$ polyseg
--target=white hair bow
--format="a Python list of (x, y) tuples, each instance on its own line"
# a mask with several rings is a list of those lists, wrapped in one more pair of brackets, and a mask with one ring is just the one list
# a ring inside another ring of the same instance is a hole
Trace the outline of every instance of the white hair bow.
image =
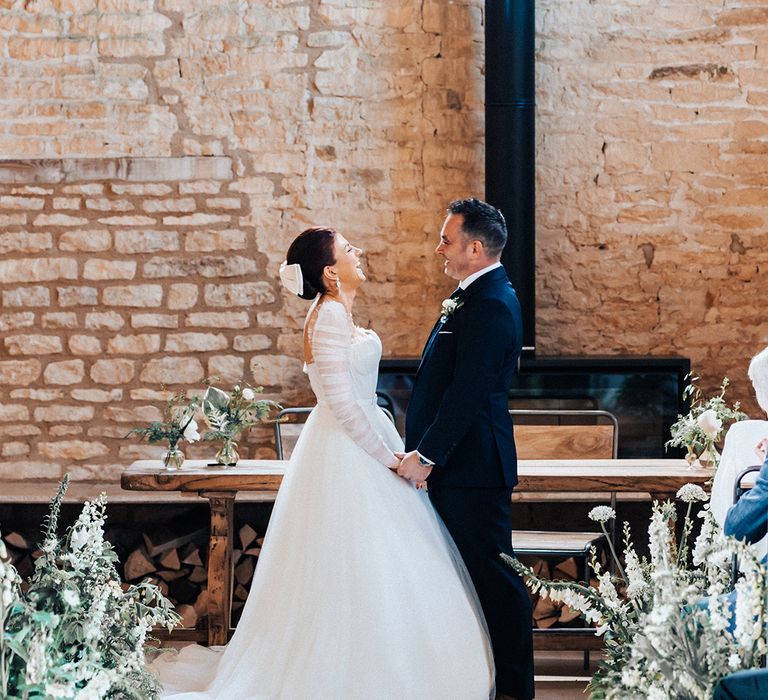
[(301, 267), (298, 263), (290, 264), (284, 261), (281, 265), (279, 271), (281, 282), (286, 289), (292, 293), (298, 296), (303, 292), (304, 285)]

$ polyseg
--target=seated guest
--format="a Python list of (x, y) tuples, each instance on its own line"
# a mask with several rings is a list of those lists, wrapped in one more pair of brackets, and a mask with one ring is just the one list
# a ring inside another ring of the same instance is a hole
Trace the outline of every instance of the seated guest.
[(757, 447), (755, 452), (761, 457), (763, 463), (753, 488), (741, 496), (737, 502), (728, 510), (723, 527), (724, 534), (752, 543), (757, 542), (765, 538), (768, 527), (768, 460), (765, 453), (768, 449), (768, 438), (763, 438)]
[(725, 677), (716, 685), (712, 700), (764, 700), (768, 695), (768, 669), (760, 669), (758, 670), (744, 670)]
[[(727, 433), (722, 456), (714, 478), (710, 503), (712, 513), (719, 524), (723, 526), (729, 508), (733, 504), (734, 486), (738, 476), (745, 468), (761, 463), (755, 458), (754, 447), (761, 439), (768, 437), (768, 420), (746, 420), (732, 424)], [(758, 404), (763, 411), (768, 415), (768, 347), (753, 358), (749, 366), (748, 375), (753, 384)], [(768, 552), (768, 538), (755, 540), (755, 549), (761, 558)]]
[[(740, 498), (737, 503), (730, 508), (725, 519), (724, 534), (753, 543), (765, 537), (768, 526), (768, 461), (765, 457), (768, 446), (768, 439), (763, 439), (759, 444), (756, 451), (763, 457), (763, 463), (754, 487)], [(715, 688), (714, 700), (755, 700), (768, 698), (768, 669), (739, 671), (722, 679)]]

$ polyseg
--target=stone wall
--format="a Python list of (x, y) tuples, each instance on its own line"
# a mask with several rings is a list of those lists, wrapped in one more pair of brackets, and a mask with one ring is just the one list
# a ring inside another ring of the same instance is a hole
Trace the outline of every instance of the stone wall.
[(760, 298), (760, 275), (768, 266), (768, 59), (765, 48), (768, 37), (768, 5), (748, 0), (566, 2), (538, 0), (537, 91), (538, 122), (537, 177), (537, 342), (542, 353), (680, 355), (690, 357), (707, 391), (716, 387), (724, 374), (733, 379), (732, 397), (744, 400), (749, 410), (758, 415), (746, 374), (749, 358), (768, 344), (768, 322)]
[[(206, 0), (20, 0), (0, 3), (0, 154), (0, 306), (0, 478), (55, 478), (66, 468), (82, 479), (113, 479), (128, 460), (158, 451), (121, 438), (130, 427), (155, 417), (167, 390), (198, 386), (209, 373), (256, 382), (288, 403), (306, 400), (307, 384), (300, 370), (300, 329), (306, 303), (281, 295), (275, 272), (291, 239), (307, 225), (332, 224), (365, 249), (369, 280), (359, 300), (358, 321), (378, 327), (388, 356), (416, 355), (450, 285), (432, 251), (447, 200), (483, 191), (482, 1), (262, 0), (247, 3)], [(681, 355), (690, 357), (710, 389), (727, 373), (735, 383), (732, 394), (754, 408), (744, 376), (749, 357), (768, 342), (768, 326), (759, 309), (758, 274), (766, 265), (768, 94), (765, 52), (768, 10), (758, 2), (616, 0), (606, 3), (541, 0), (537, 3), (537, 212), (537, 343), (540, 354)], [(249, 455), (260, 454), (262, 435), (254, 437)]]

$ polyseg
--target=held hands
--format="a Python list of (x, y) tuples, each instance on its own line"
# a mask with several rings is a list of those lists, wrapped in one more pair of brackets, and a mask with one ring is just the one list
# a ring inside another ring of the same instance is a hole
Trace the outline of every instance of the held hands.
[(424, 488), (426, 485), (426, 480), (432, 470), (432, 466), (422, 466), (419, 462), (418, 454), (415, 450), (408, 453), (395, 452), (395, 456), (401, 461), (394, 469), (398, 475), (409, 481), (414, 482), (417, 488)]

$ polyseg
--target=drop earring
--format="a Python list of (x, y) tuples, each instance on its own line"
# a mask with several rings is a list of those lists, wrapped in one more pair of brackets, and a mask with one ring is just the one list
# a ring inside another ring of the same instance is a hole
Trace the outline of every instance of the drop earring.
[(337, 278), (336, 281), (336, 286), (338, 291), (342, 290), (341, 289), (341, 282), (339, 278)]

